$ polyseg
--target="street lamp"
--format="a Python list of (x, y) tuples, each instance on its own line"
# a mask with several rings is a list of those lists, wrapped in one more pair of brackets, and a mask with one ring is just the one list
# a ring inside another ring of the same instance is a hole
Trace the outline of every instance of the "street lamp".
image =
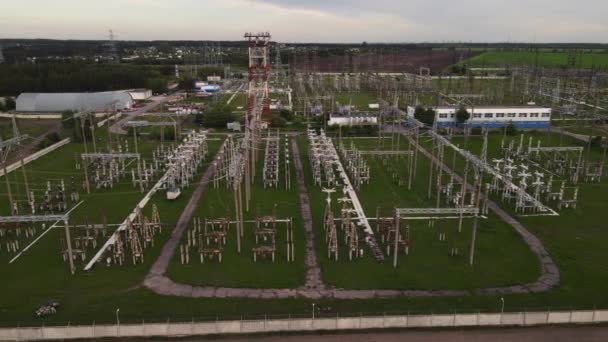
[(504, 312), (504, 308), (505, 302), (503, 297), (499, 298), (501, 299), (501, 314), (505, 313)]
[(317, 304), (313, 303), (312, 304), (312, 318), (314, 321), (315, 317), (315, 305)]
[(120, 324), (119, 316), (120, 308), (117, 308), (116, 311), (116, 318), (117, 326), (121, 325)]

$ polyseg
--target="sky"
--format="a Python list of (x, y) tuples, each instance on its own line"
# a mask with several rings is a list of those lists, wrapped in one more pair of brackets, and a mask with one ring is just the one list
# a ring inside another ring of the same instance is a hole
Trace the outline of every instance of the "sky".
[(274, 40), (281, 42), (349, 43), (372, 42), (540, 42), (608, 42), (608, 0), (303, 0), (24, 0), (3, 0), (0, 9), (0, 38), (107, 39), (109, 29), (113, 29), (117, 40), (241, 40), (244, 32), (270, 31)]

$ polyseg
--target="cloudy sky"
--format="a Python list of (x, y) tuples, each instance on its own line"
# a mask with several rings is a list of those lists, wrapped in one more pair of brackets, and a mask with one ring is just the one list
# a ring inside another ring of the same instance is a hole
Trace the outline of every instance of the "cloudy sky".
[(270, 31), (275, 40), (283, 42), (381, 42), (464, 41), (487, 42), (608, 42), (608, 0), (17, 0), (6, 0), (0, 8), (0, 38), (106, 39), (111, 27), (119, 39), (131, 40), (176, 39), (208, 40), (212, 39), (239, 40), (245, 31)]

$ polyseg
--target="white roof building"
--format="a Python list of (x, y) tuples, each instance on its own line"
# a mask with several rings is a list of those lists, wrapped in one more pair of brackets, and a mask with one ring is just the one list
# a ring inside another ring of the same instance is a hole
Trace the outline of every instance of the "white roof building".
[(128, 91), (113, 91), (109, 92), (79, 93), (23, 93), (18, 96), (16, 100), (16, 112), (60, 112), (68, 110), (75, 111), (89, 110), (90, 111), (101, 111), (117, 109), (128, 109), (132, 107), (133, 103), (133, 99)]
[(327, 124), (330, 126), (336, 125), (341, 126), (346, 126), (369, 125), (377, 125), (378, 121), (378, 117), (375, 115), (360, 113), (354, 113), (352, 114), (331, 114)]

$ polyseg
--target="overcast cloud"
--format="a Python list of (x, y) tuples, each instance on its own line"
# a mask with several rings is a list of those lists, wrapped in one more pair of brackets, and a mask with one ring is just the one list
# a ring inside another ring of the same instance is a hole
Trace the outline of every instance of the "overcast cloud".
[(608, 42), (608, 0), (365, 0), (169, 0), (21, 0), (5, 2), (0, 13), (0, 38), (15, 38), (105, 39), (110, 28), (116, 32), (118, 39), (142, 40), (161, 39), (191, 39), (196, 40), (217, 39), (238, 40), (245, 31), (270, 31), (276, 40), (286, 42), (378, 42), (465, 41), (488, 42)]

